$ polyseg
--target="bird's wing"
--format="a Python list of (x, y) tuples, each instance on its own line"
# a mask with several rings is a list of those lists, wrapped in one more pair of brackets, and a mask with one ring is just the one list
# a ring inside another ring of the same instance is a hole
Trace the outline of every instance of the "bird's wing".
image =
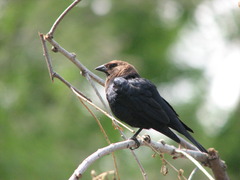
[[(188, 131), (193, 133), (193, 130), (190, 128), (177, 117), (179, 117), (175, 110), (173, 108), (165, 99), (161, 97), (161, 101), (160, 99), (162, 105), (163, 105), (165, 110), (170, 118), (171, 119), (178, 119), (181, 124), (183, 125), (186, 130), (188, 130)], [(172, 128), (178, 131), (178, 132), (182, 130), (179, 130), (180, 127), (178, 123), (173, 123), (176, 121), (173, 121), (170, 126)]]
[(142, 78), (137, 78), (127, 79), (120, 77), (116, 77), (113, 82), (115, 91), (118, 95), (118, 99), (119, 97), (122, 101), (122, 104), (128, 108), (131, 109), (131, 112), (135, 112), (135, 117), (139, 120), (143, 120), (149, 122), (153, 125), (161, 123), (166, 125), (170, 123), (170, 120), (168, 116), (164, 110), (164, 108), (161, 103), (158, 102), (159, 98), (161, 98), (156, 88), (151, 82), (147, 80)]

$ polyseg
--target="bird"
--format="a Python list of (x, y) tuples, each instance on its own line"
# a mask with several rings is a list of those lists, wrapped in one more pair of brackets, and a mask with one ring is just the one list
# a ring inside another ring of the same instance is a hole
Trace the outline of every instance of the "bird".
[(113, 60), (105, 64), (99, 66), (94, 70), (100, 71), (105, 73), (107, 77), (105, 83), (105, 89), (106, 97), (112, 112), (116, 117), (127, 124), (131, 126), (140, 129), (129, 139), (133, 139), (139, 147), (139, 141), (137, 144), (136, 139), (137, 135), (144, 129), (153, 129), (163, 134), (178, 143), (180, 143), (180, 139), (178, 137), (171, 129), (176, 131), (183, 135), (189, 140), (202, 152), (207, 153), (207, 150), (198, 142), (193, 138), (189, 132), (193, 133), (193, 130), (180, 120), (179, 116), (170, 104), (161, 96), (156, 87), (150, 80), (141, 77), (137, 71), (135, 67), (127, 62), (119, 60)]

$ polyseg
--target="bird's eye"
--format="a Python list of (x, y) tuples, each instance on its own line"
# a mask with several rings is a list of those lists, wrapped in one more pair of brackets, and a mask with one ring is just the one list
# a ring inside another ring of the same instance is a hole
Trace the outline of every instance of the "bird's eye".
[(109, 69), (111, 69), (117, 66), (117, 63), (111, 63), (113, 64), (109, 64)]

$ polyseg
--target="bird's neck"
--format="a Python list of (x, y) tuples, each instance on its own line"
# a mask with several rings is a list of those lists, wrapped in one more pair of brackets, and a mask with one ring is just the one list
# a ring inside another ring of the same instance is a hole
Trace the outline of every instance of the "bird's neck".
[(140, 78), (140, 75), (137, 73), (129, 73), (131, 74), (127, 74), (120, 77), (122, 77), (126, 79), (129, 79)]
[(120, 77), (124, 78), (125, 79), (130, 80), (128, 79), (140, 78), (140, 75), (136, 72), (134, 72), (132, 73), (119, 75), (117, 76), (113, 74), (108, 76), (105, 83), (105, 87), (109, 87), (108, 86), (115, 78)]

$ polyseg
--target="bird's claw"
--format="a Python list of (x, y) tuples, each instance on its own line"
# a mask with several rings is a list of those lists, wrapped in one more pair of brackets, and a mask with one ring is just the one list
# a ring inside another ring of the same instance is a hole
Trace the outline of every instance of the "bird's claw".
[(135, 147), (131, 147), (128, 149), (133, 150), (138, 149), (140, 147), (140, 143), (134, 135), (133, 137), (129, 138), (135, 142)]

